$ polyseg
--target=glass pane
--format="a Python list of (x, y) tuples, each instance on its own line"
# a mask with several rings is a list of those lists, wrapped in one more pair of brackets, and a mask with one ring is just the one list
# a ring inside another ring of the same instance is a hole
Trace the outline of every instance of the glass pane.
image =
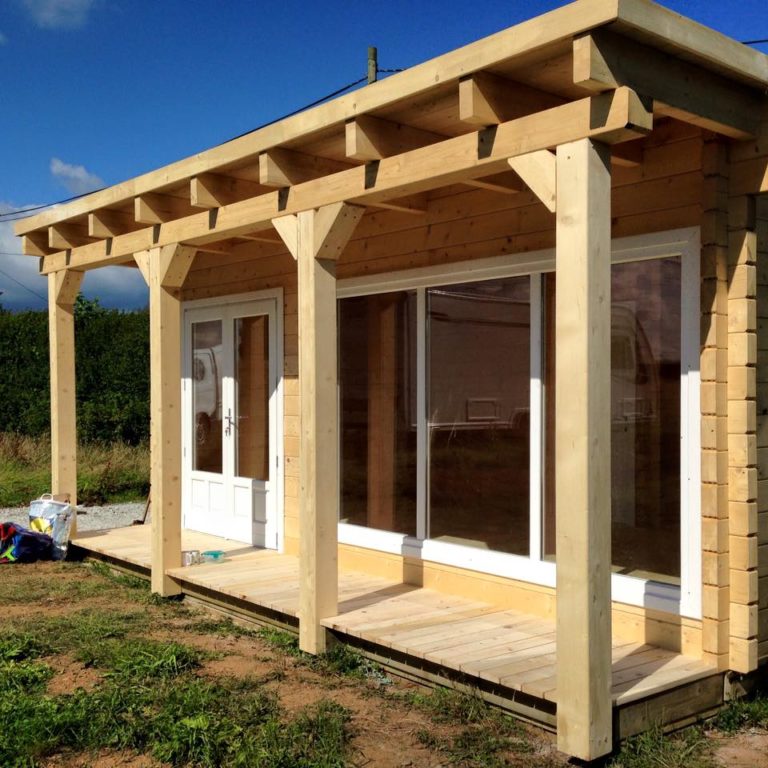
[(193, 470), (222, 473), (222, 434), (221, 421), (222, 369), (222, 322), (218, 320), (192, 323), (192, 396), (194, 419)]
[(527, 556), (529, 549), (529, 435), (530, 361), (530, 281), (528, 276), (432, 289), (428, 291), (428, 352), (429, 500), (429, 534), (431, 538)]
[(555, 390), (556, 385), (555, 368), (555, 273), (544, 274), (543, 289), (543, 330), (544, 348), (542, 357), (543, 363), (543, 412), (544, 431), (543, 440), (543, 493), (542, 558), (553, 561), (556, 549), (555, 504)]
[[(615, 265), (612, 269), (611, 370), (612, 559), (614, 571), (674, 583), (680, 582), (680, 403), (681, 265), (679, 257)], [(554, 459), (554, 275), (548, 275), (546, 284), (545, 347), (546, 374), (545, 399), (545, 463), (544, 554), (551, 557), (555, 551)]]
[(269, 316), (236, 318), (234, 326), (237, 415), (236, 454), (235, 475), (263, 481), (269, 481), (269, 399), (271, 393), (269, 383)]
[(339, 361), (341, 444), (341, 522), (412, 535), (416, 535), (416, 299), (414, 293), (399, 292), (387, 294), (344, 299), (339, 302)]
[(611, 396), (612, 424), (612, 554), (614, 569), (624, 573), (679, 583), (680, 569), (680, 319), (681, 266), (679, 257), (661, 260), (614, 265), (612, 272)]

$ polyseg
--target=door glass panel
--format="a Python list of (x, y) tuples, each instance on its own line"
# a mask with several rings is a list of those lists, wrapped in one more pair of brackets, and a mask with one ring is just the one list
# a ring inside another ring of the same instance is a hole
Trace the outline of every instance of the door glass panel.
[(416, 298), (414, 292), (395, 292), (385, 294), (344, 299), (339, 302), (339, 353), (341, 432), (341, 522), (413, 535), (416, 531)]
[(430, 289), (428, 293), (428, 347), (429, 509), (429, 536), (466, 545), (522, 555), (529, 553), (529, 479), (530, 321), (530, 280), (528, 276)]
[(221, 422), (222, 388), (222, 322), (218, 320), (192, 323), (192, 389), (193, 433), (194, 437), (192, 449), (193, 455), (192, 466), (194, 470), (218, 473), (222, 473), (222, 426)]
[(235, 318), (234, 325), (235, 355), (236, 425), (236, 475), (262, 481), (269, 481), (269, 401), (271, 392), (269, 382), (269, 318), (265, 315)]

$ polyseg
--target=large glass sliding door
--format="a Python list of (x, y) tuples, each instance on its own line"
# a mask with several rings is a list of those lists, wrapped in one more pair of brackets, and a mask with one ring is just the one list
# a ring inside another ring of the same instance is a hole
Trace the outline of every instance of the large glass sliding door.
[[(342, 524), (341, 540), (554, 586), (556, 549), (554, 387), (554, 379), (556, 275), (551, 255), (540, 252), (535, 270), (506, 277), (488, 260), (493, 277), (476, 279), (471, 268), (452, 271), (454, 282), (418, 275), (410, 288), (341, 298), (339, 307)], [(611, 357), (612, 551), (614, 599), (673, 610), (675, 601), (689, 617), (700, 611), (698, 296), (698, 235), (685, 230), (674, 248), (647, 245), (665, 236), (649, 236), (633, 261), (631, 248), (619, 249), (612, 268)], [(394, 282), (407, 286), (404, 274)]]

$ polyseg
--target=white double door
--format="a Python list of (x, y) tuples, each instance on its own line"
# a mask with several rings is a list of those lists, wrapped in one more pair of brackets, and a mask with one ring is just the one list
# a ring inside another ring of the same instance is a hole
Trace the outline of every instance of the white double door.
[(276, 299), (262, 300), (186, 309), (184, 315), (183, 427), (184, 489), (184, 527), (252, 545), (273, 548), (277, 546), (278, 403), (277, 316)]

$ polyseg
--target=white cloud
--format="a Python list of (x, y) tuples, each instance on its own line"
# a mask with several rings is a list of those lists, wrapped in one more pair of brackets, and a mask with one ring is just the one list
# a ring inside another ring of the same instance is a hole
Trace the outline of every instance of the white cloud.
[(75, 28), (84, 25), (90, 11), (98, 0), (22, 0), (24, 6), (38, 26), (49, 29), (66, 28)]
[(84, 166), (66, 163), (55, 157), (50, 161), (50, 172), (57, 180), (73, 194), (78, 195), (87, 193), (104, 186), (103, 180), (98, 176), (89, 172)]

